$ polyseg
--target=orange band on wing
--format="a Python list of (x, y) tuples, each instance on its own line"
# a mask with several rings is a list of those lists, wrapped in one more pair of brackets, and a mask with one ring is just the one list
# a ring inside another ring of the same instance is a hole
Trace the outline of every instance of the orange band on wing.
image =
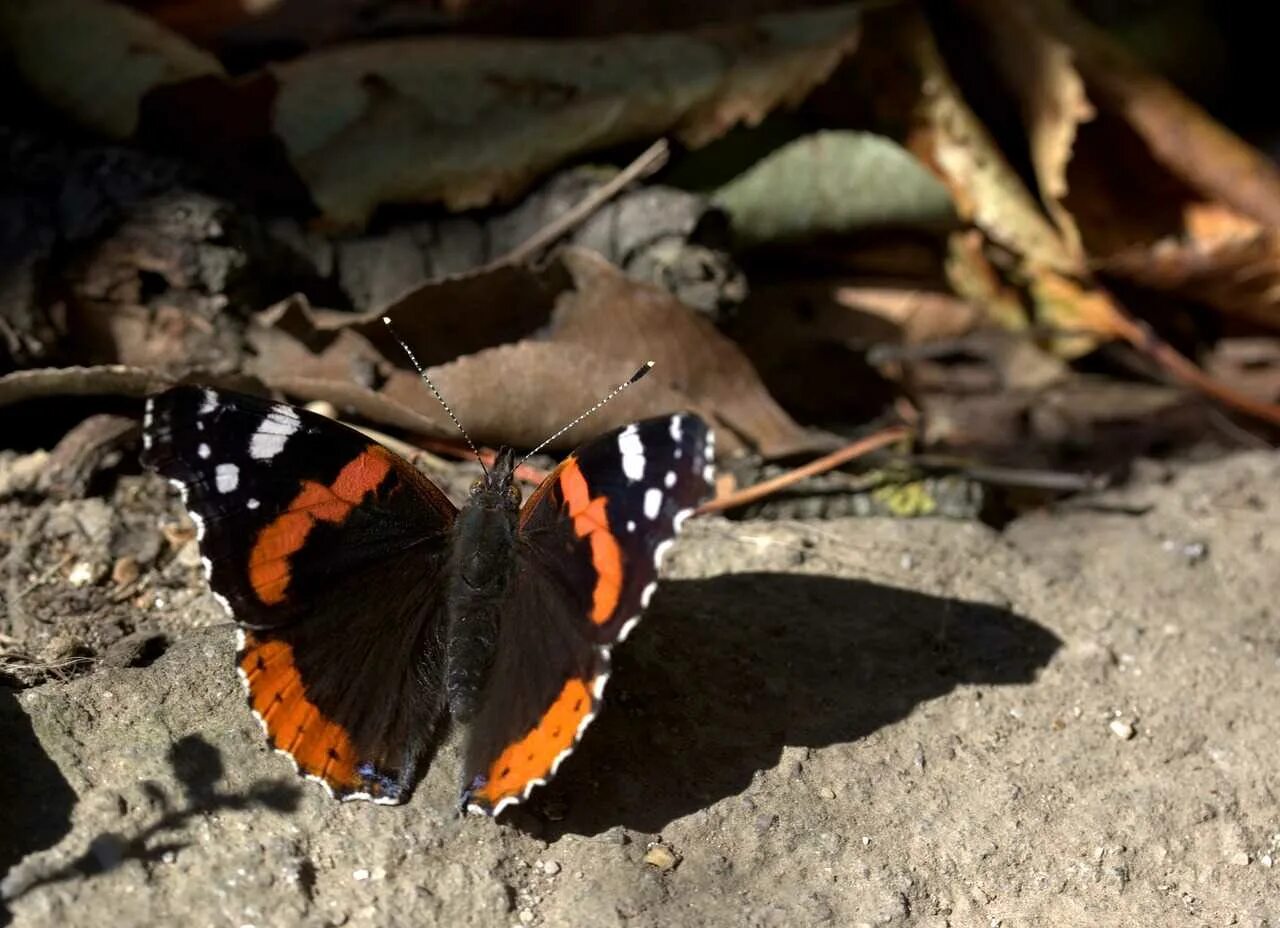
[(360, 791), (365, 786), (356, 769), (357, 761), (347, 732), (343, 727), (327, 719), (307, 697), (290, 645), (278, 640), (259, 640), (246, 634), (244, 651), (240, 654), (239, 665), (248, 683), (251, 706), (262, 720), (273, 747), (292, 756), (303, 774), (320, 778), (339, 794)]
[(559, 756), (573, 746), (580, 726), (592, 709), (592, 699), (588, 681), (574, 678), (567, 681), (560, 693), (533, 729), (519, 741), (509, 746), (489, 768), (485, 785), (474, 792), (473, 796), (495, 807), (504, 798), (521, 794), (531, 781), (547, 777)]
[(308, 480), (285, 511), (260, 531), (249, 559), (250, 581), (257, 596), (266, 605), (276, 605), (285, 599), (290, 577), (290, 556), (302, 548), (312, 528), (319, 521), (334, 523), (342, 522), (368, 493), (375, 492), (394, 466), (389, 455), (381, 446), (369, 445), (365, 451), (345, 466), (329, 486)]
[(589, 539), (592, 563), (598, 576), (593, 591), (592, 621), (601, 624), (608, 622), (616, 608), (621, 593), (622, 571), (621, 550), (609, 527), (606, 510), (607, 500), (603, 495), (592, 498), (585, 478), (575, 459), (570, 456), (561, 467), (559, 473), (560, 486), (577, 535)]

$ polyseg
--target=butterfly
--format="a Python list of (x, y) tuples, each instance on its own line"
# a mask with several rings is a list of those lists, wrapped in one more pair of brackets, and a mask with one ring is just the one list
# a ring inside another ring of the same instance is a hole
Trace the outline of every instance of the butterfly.
[(238, 625), (237, 668), (269, 744), (337, 798), (400, 804), (453, 724), (466, 726), (460, 808), (494, 816), (552, 777), (600, 710), (613, 649), (632, 630), (655, 590), (661, 559), (684, 521), (708, 494), (713, 476), (713, 434), (696, 414), (681, 413), (640, 421), (596, 438), (566, 457), (524, 501), (512, 450), (504, 449), (473, 485), (461, 510), (409, 462), (355, 430), (310, 411), (256, 397), (195, 386), (178, 386), (147, 399), (143, 461), (179, 487), (197, 529), (203, 564), (213, 593)]

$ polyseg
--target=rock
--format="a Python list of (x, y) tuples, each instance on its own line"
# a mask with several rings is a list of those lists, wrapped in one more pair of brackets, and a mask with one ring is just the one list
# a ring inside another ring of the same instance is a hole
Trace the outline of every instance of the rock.
[(678, 863), (680, 859), (670, 848), (658, 843), (650, 845), (643, 858), (643, 862), (660, 871), (672, 870)]
[(1136, 728), (1129, 722), (1119, 719), (1113, 719), (1108, 725), (1109, 729), (1113, 735), (1123, 740), (1130, 740), (1136, 736)]

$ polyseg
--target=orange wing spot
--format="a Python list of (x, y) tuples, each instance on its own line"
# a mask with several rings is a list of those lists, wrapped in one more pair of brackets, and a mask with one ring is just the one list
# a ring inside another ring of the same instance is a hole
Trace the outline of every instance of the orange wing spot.
[(578, 537), (589, 538), (593, 565), (598, 577), (593, 593), (592, 621), (602, 625), (610, 620), (618, 604), (623, 576), (621, 550), (609, 527), (609, 520), (606, 512), (608, 500), (602, 496), (592, 498), (585, 478), (575, 458), (570, 457), (562, 464), (559, 476), (560, 486)]
[(249, 681), (250, 705), (264, 721), (272, 745), (292, 756), (303, 774), (319, 777), (340, 793), (357, 791), (365, 787), (356, 770), (356, 757), (346, 730), (336, 723), (325, 718), (318, 708), (308, 700), (289, 645), (279, 640), (261, 640), (246, 634), (245, 649), (240, 656), (240, 666)]
[(345, 466), (329, 486), (312, 481), (304, 482), (303, 487), (284, 512), (260, 531), (249, 559), (250, 580), (255, 593), (264, 604), (275, 605), (285, 600), (291, 576), (289, 558), (303, 547), (310, 532), (317, 522), (340, 523), (370, 493), (376, 491), (394, 466), (389, 455), (381, 446), (369, 445), (364, 452)]
[(581, 723), (593, 707), (588, 681), (574, 678), (567, 681), (560, 693), (533, 729), (519, 741), (507, 747), (489, 767), (486, 784), (473, 794), (494, 807), (504, 798), (521, 794), (532, 780), (548, 776), (557, 756), (572, 747)]

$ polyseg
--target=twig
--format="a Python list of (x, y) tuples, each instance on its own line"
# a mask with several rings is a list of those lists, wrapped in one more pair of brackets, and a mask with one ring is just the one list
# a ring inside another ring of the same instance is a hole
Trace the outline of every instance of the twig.
[(893, 426), (858, 440), (836, 451), (789, 472), (705, 503), (696, 510), (697, 514), (717, 512), (751, 503), (797, 483), (804, 479), (824, 473), (874, 451), (903, 439), (911, 434), (911, 430), (903, 426)]
[(659, 139), (612, 179), (593, 191), (569, 210), (545, 226), (511, 251), (493, 262), (491, 266), (517, 264), (524, 262), (554, 242), (591, 216), (595, 211), (634, 181), (648, 176), (662, 168), (668, 160), (670, 150), (666, 139)]
[(1214, 379), (1156, 334), (1148, 325), (1131, 317), (1120, 308), (1119, 303), (1108, 295), (1108, 301), (1111, 305), (1112, 318), (1108, 319), (1112, 332), (1127, 342), (1140, 353), (1150, 358), (1165, 371), (1178, 381), (1216, 400), (1226, 406), (1274, 425), (1280, 425), (1280, 405), (1256, 400)]

